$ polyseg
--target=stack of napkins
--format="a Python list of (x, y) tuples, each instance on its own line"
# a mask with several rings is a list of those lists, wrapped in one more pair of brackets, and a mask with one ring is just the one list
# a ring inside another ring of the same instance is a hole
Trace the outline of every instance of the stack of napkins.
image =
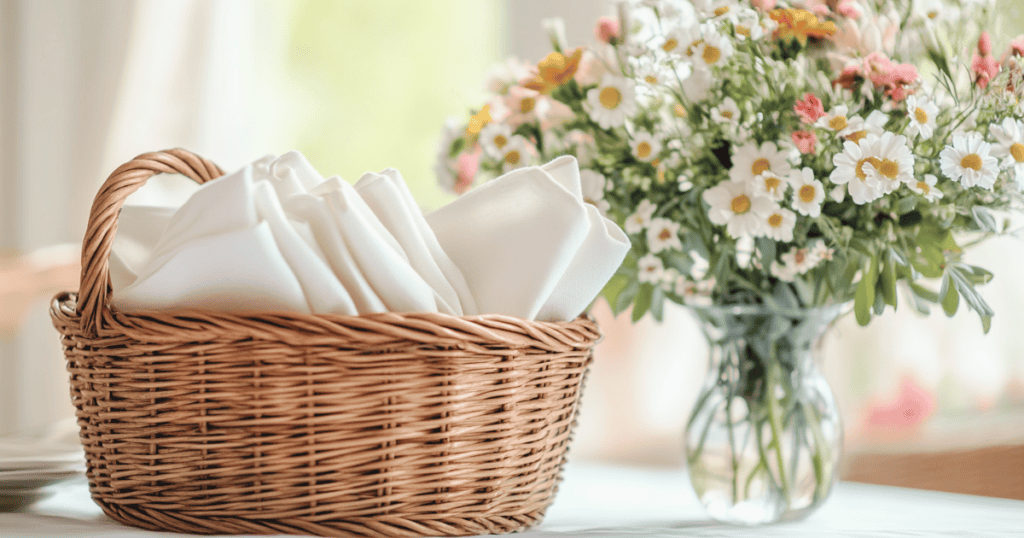
[(288, 311), (353, 315), (380, 312), (439, 312), (457, 316), (495, 313), (546, 321), (565, 321), (577, 317), (600, 291), (625, 257), (630, 242), (620, 228), (582, 200), (578, 166), (573, 157), (561, 157), (544, 166), (519, 169), (484, 185), (424, 218), (399, 172), (393, 169), (365, 174), (353, 187), (336, 176), (325, 180), (300, 153), (292, 151), (277, 158), (267, 157), (200, 187), (180, 207), (123, 206), (110, 260), (113, 306), (122, 311), (145, 310), (200, 309), (233, 312)]

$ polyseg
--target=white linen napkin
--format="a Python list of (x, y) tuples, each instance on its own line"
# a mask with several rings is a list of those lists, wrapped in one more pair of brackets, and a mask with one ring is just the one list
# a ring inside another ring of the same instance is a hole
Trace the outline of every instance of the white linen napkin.
[(597, 295), (621, 263), (630, 247), (628, 237), (615, 223), (601, 216), (594, 206), (583, 202), (577, 160), (567, 155), (554, 160), (543, 167), (528, 167), (512, 171), (471, 191), (426, 217), (440, 243), (462, 271), (481, 312), (496, 313), (546, 321), (568, 321), (579, 315)]
[(544, 171), (536, 167), (514, 170), (473, 190), (427, 216), (427, 220), (443, 248), (463, 273), (479, 310), (486, 313), (498, 313), (528, 319), (535, 317), (562, 277), (588, 233), (589, 223), (583, 204)]
[(577, 161), (564, 156), (541, 167), (518, 169), (478, 188), (424, 218), (400, 174), (392, 169), (366, 174), (353, 186), (334, 176), (325, 180), (299, 152), (289, 152), (279, 157), (267, 156), (236, 172), (200, 186), (180, 207), (123, 206), (110, 260), (114, 307), (121, 310), (190, 308), (237, 312), (284, 310), (311, 313), (440, 312), (453, 315), (500, 314), (546, 321), (572, 320), (586, 308), (622, 262), (630, 243), (620, 228), (583, 201)]
[(335, 176), (313, 189), (311, 193), (320, 197), (326, 202), (339, 229), (343, 240), (348, 246), (355, 262), (370, 285), (390, 312), (438, 312), (433, 290), (411, 266), (407, 256), (397, 241), (362, 199), (352, 186)]
[[(111, 305), (120, 310), (193, 308), (240, 312), (268, 310), (287, 310), (311, 312), (302, 287), (279, 249), (269, 224), (257, 216), (251, 165), (239, 171), (203, 185), (171, 216), (145, 262), (138, 268), (136, 278), (121, 289), (114, 287)], [(137, 237), (152, 237), (152, 230), (133, 233)]]
[[(602, 216), (596, 206), (584, 202), (589, 223), (588, 234), (566, 271), (538, 313), (536, 319), (542, 321), (564, 321), (574, 319), (587, 308), (620, 266), (631, 246), (628, 236), (616, 223)], [(541, 167), (578, 199), (583, 202), (582, 187), (577, 159), (571, 156), (561, 156)]]
[(436, 294), (438, 311), (454, 315), (464, 315), (459, 296), (440, 268), (416, 220), (424, 219), (418, 208), (411, 210), (406, 206), (404, 198), (398, 188), (388, 176), (366, 172), (355, 184), (355, 189), (389, 232), (393, 235), (408, 257), (412, 267), (431, 287)]

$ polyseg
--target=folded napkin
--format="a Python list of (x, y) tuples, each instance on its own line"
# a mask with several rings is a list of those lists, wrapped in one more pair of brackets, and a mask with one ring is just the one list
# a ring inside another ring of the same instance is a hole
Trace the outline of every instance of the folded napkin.
[(335, 177), (325, 181), (298, 151), (277, 158), (265, 157), (234, 173), (200, 186), (179, 208), (125, 206), (111, 257), (113, 307), (123, 310), (194, 308), (238, 312), (285, 310), (312, 313), (356, 314), (387, 311), (438, 311), (434, 292), (410, 265), (404, 250), (352, 187)]
[(284, 310), (311, 313), (439, 312), (452, 315), (501, 314), (546, 321), (571, 320), (584, 311), (624, 259), (630, 243), (621, 229), (583, 201), (578, 165), (573, 157), (561, 157), (541, 167), (518, 169), (480, 187), (427, 216), (422, 215), (401, 175), (394, 169), (365, 174), (353, 187), (336, 176), (325, 180), (298, 151), (265, 157), (233, 173), (198, 187), (181, 206), (123, 206), (110, 260), (113, 307), (123, 310), (188, 308), (240, 312)]
[(571, 156), (561, 157), (542, 167), (529, 167), (512, 171), (471, 191), (426, 217), (442, 246), (464, 275), (479, 310), (545, 321), (571, 320), (584, 311), (622, 262), (630, 246), (627, 236), (616, 224), (601, 216), (595, 207), (583, 202), (577, 161)]

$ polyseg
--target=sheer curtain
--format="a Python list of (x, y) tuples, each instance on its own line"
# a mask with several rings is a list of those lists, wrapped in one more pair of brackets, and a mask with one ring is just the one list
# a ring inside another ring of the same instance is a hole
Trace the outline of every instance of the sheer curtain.
[[(116, 166), (142, 152), (179, 146), (217, 157), (222, 165), (237, 165), (252, 155), (249, 118), (244, 112), (247, 82), (251, 79), (254, 4), (240, 0), (124, 1), (118, 0), (6, 0), (0, 4), (2, 31), (0, 79), (0, 109), (3, 118), (0, 139), (0, 254), (10, 259), (57, 244), (80, 245), (90, 203), (100, 183)], [(0, 433), (38, 428), (73, 413), (67, 395), (67, 379), (58, 340), (47, 315), (49, 297), (42, 297), (28, 309), (19, 331), (0, 334)]]

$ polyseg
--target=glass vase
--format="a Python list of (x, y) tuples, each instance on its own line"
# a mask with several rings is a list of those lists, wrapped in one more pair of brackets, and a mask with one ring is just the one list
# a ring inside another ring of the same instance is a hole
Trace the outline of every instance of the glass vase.
[(835, 480), (842, 448), (843, 430), (834, 397), (816, 362), (822, 335), (843, 310), (842, 304), (811, 309), (783, 310), (757, 306), (717, 306), (692, 308), (710, 345), (710, 369), (687, 426), (686, 447), (690, 479), (696, 494), (712, 518), (732, 524), (752, 525), (804, 518), (827, 500)]

